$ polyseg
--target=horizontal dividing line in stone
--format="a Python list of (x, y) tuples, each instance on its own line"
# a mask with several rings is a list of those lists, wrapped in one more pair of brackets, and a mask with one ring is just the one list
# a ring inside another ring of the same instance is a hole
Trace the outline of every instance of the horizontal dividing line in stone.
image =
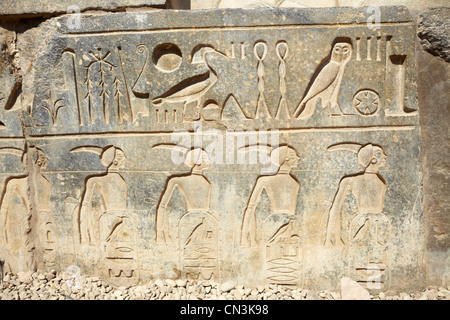
[(366, 131), (406, 131), (415, 129), (415, 125), (403, 125), (389, 126), (378, 126), (356, 127), (333, 127), (311, 128), (284, 128), (276, 129), (282, 132), (290, 131), (293, 132), (343, 132), (347, 131), (351, 132)]
[[(187, 172), (184, 170), (130, 170), (122, 169), (121, 172), (125, 174), (154, 174), (152, 173), (169, 175), (178, 174), (182, 174)], [(59, 174), (63, 173), (72, 174), (76, 173), (79, 174), (94, 174), (105, 171), (100, 169), (98, 170), (56, 170), (46, 170), (44, 174)], [(209, 170), (208, 175), (221, 175), (225, 173), (229, 173), (231, 174), (235, 173), (242, 174), (252, 174), (259, 173), (259, 171), (251, 170), (245, 170), (239, 169), (238, 171), (234, 170), (218, 170), (213, 172)], [(293, 168), (290, 172), (313, 172), (317, 173), (328, 172), (326, 173), (334, 172), (339, 173), (348, 171), (348, 169), (325, 169), (301, 169)], [(14, 172), (6, 173), (1, 172), (0, 175), (13, 174), (25, 174), (25, 172)], [(226, 166), (231, 165), (226, 163), (214, 163), (214, 165), (219, 166)], [(380, 170), (380, 172), (396, 171), (397, 170), (391, 169), (392, 170), (386, 169), (388, 170)], [(251, 164), (254, 165), (261, 165), (259, 164)], [(61, 182), (65, 182), (62, 179)], [(245, 165), (250, 165), (248, 164), (242, 164)]]
[[(119, 30), (97, 31), (78, 32), (80, 33), (73, 32), (65, 34), (61, 34), (60, 37), (70, 37), (93, 36), (100, 36), (112, 34), (146, 33), (169, 33), (184, 32), (188, 31), (192, 32), (213, 31), (222, 31), (225, 29), (236, 30), (238, 31), (252, 29), (285, 29), (308, 28), (331, 28), (354, 27), (359, 27), (367, 25), (367, 22), (356, 23), (355, 21), (351, 23), (327, 24), (304, 24), (282, 25), (277, 25), (237, 26), (225, 26), (203, 27), (190, 27), (168, 28), (141, 29)], [(380, 23), (381, 26), (393, 26), (412, 25), (412, 22), (400, 22), (396, 23), (392, 22), (387, 22), (385, 23)]]
[[(407, 131), (417, 128), (413, 125), (401, 125), (389, 126), (385, 126), (348, 127), (333, 127), (311, 128), (291, 128), (269, 129), (234, 131), (224, 131), (222, 132), (228, 135), (237, 135), (258, 134), (263, 131), (271, 132), (274, 131), (278, 131), (282, 133), (317, 132), (349, 132), (372, 131)], [(212, 136), (223, 131), (211, 132), (209, 131), (195, 132), (191, 130), (186, 130), (182, 131), (149, 132), (119, 132), (97, 133), (85, 133), (50, 135), (32, 135), (28, 138), (31, 140), (46, 139), (75, 139), (86, 138), (92, 136), (92, 138), (108, 138), (130, 136), (128, 137), (151, 136), (184, 135), (187, 134)]]
[(21, 136), (16, 136), (12, 137), (0, 137), (0, 141), (6, 140), (4, 141), (19, 140), (25, 140), (25, 137)]

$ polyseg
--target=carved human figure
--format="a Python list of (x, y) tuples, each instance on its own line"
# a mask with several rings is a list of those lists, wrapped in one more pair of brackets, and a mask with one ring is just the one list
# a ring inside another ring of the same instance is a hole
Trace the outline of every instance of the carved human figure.
[(71, 150), (71, 152), (78, 152), (82, 151), (95, 153), (100, 155), (100, 161), (107, 169), (106, 173), (88, 178), (85, 188), (78, 216), (78, 221), (80, 240), (80, 244), (98, 244), (99, 241), (98, 236), (99, 232), (98, 227), (98, 221), (100, 217), (96, 216), (91, 207), (92, 200), (95, 192), (100, 196), (103, 212), (108, 212), (114, 210), (125, 210), (127, 203), (127, 184), (118, 171), (124, 167), (126, 161), (126, 157), (121, 149), (114, 146), (109, 146), (104, 148), (96, 147), (79, 147)]
[[(25, 152), (19, 149), (13, 148), (4, 148), (0, 149), (0, 153), (7, 153), (21, 156), (23, 165), (27, 168), (29, 173), (25, 176), (15, 177), (11, 178), (6, 184), (1, 203), (0, 210), (0, 229), (2, 234), (1, 239), (8, 252), (8, 257), (5, 259), (12, 272), (25, 271), (34, 270), (37, 266), (35, 250), (39, 250), (42, 254), (42, 246), (37, 239), (43, 240), (39, 228), (42, 222), (40, 216), (50, 216), (50, 182), (42, 175), (41, 170), (46, 168), (48, 160), (45, 154), (41, 149), (34, 147), (28, 147)], [(55, 231), (55, 226), (49, 227), (47, 231)], [(45, 254), (42, 258), (44, 263), (47, 257)], [(17, 205), (16, 199), (20, 199), (20, 205)], [(38, 257), (39, 263), (42, 257)], [(40, 267), (45, 267), (45, 265), (40, 265)]]
[(352, 47), (351, 42), (339, 41), (334, 43), (331, 53), (330, 59), (326, 65), (320, 70), (321, 66), (318, 67), (318, 74), (313, 78), (310, 86), (305, 95), (294, 112), (294, 117), (301, 119), (309, 118), (314, 113), (318, 97), (321, 98), (322, 107), (327, 107), (330, 116), (336, 115), (332, 111), (337, 107), (340, 112), (339, 116), (344, 114), (338, 103), (338, 97), (346, 65), (351, 60), (352, 54)]
[(209, 211), (211, 186), (207, 178), (203, 174), (203, 170), (206, 170), (211, 162), (207, 153), (202, 148), (196, 148), (189, 150), (183, 147), (167, 144), (153, 146), (153, 148), (168, 148), (170, 149), (177, 148), (182, 152), (186, 153), (184, 163), (192, 168), (190, 174), (172, 176), (168, 178), (165, 190), (163, 192), (156, 213), (156, 242), (161, 244), (170, 242), (171, 238), (169, 234), (169, 226), (167, 208), (169, 202), (176, 188), (178, 188), (184, 198), (186, 205), (187, 212), (198, 211)]
[[(85, 151), (99, 154), (101, 163), (108, 169), (105, 174), (88, 177), (77, 218), (77, 224), (79, 231), (79, 240), (81, 245), (94, 245), (93, 250), (100, 254), (101, 260), (101, 268), (104, 278), (113, 286), (135, 285), (139, 280), (140, 272), (137, 245), (137, 235), (136, 224), (132, 214), (127, 209), (127, 184), (119, 172), (124, 167), (127, 160), (123, 151), (115, 146), (108, 146), (104, 148), (88, 146), (83, 146), (70, 150), (74, 152)], [(93, 204), (94, 194), (98, 194), (102, 208), (100, 212)]]
[[(253, 247), (257, 245), (256, 236), (256, 219), (255, 210), (257, 205), (264, 190), (265, 190), (274, 213), (282, 213), (290, 215), (295, 215), (297, 203), (297, 198), (300, 186), (299, 182), (290, 173), (291, 169), (298, 165), (299, 157), (295, 149), (287, 145), (283, 145), (273, 149), (270, 147), (270, 159), (278, 168), (277, 174), (261, 176), (257, 179), (246, 209), (244, 213), (241, 235), (241, 246), (248, 247)], [(246, 151), (252, 148), (247, 146)], [(258, 148), (262, 147), (254, 146)]]
[(383, 150), (380, 146), (369, 144), (362, 146), (358, 144), (347, 143), (336, 145), (329, 148), (328, 151), (346, 150), (358, 153), (358, 163), (365, 168), (364, 172), (360, 174), (344, 177), (340, 182), (339, 187), (329, 211), (329, 215), (325, 243), (326, 246), (335, 245), (341, 245), (344, 243), (341, 237), (341, 210), (348, 193), (351, 192), (355, 199), (357, 204), (359, 214), (377, 214), (382, 215), (386, 189), (386, 183), (378, 172), (380, 168), (386, 164), (386, 156)]

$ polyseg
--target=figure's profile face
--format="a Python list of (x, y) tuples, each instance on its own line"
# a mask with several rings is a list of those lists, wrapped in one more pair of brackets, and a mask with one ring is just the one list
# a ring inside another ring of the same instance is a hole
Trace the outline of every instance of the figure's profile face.
[(292, 168), (297, 166), (300, 158), (294, 150), (290, 149), (289, 149), (287, 154), (285, 162), (288, 166)]
[(334, 45), (332, 53), (331, 60), (340, 63), (344, 62), (350, 59), (351, 57), (352, 51), (352, 47), (350, 43), (343, 42), (339, 42)]
[(382, 148), (378, 147), (374, 147), (373, 154), (373, 158), (376, 165), (377, 163), (379, 167), (385, 166), (387, 157), (385, 154)]
[(40, 167), (44, 169), (45, 169), (48, 163), (47, 157), (46, 156), (42, 151), (38, 151), (37, 153), (37, 157), (36, 164)]
[(115, 157), (113, 161), (113, 163), (116, 167), (121, 168), (122, 168), (125, 166), (126, 158), (123, 152), (123, 151), (117, 149), (116, 152)]

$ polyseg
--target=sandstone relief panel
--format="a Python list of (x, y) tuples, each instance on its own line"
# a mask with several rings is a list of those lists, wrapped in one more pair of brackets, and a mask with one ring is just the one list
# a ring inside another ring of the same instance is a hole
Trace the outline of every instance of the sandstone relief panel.
[[(30, 105), (14, 111), (23, 122), (26, 147), (3, 137), (0, 156), (27, 159), (25, 172), (16, 164), (3, 167), (2, 233), (24, 263), (19, 266), (33, 268), (34, 250), (43, 249), (44, 267), (65, 269), (75, 264), (88, 273), (97, 274), (115, 286), (136, 284), (157, 277), (223, 281), (230, 279), (252, 284), (267, 283), (335, 289), (341, 277), (348, 276), (374, 291), (415, 287), (421, 279), (424, 232), (421, 202), (421, 170), (414, 46), (415, 26), (405, 7), (382, 8), (380, 28), (367, 28), (364, 8), (188, 11), (158, 11), (80, 16), (80, 29), (67, 28), (69, 15), (44, 22), (53, 32), (44, 50), (34, 60), (37, 69), (47, 71), (34, 79), (35, 92)], [(34, 218), (38, 220), (35, 238), (28, 230)], [(7, 236), (15, 229), (16, 241)], [(3, 259), (14, 263), (9, 254)]]

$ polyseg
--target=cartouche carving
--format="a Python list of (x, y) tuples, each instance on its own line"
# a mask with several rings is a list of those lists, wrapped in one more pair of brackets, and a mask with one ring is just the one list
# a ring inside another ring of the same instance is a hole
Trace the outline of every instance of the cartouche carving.
[[(290, 285), (300, 284), (303, 279), (302, 265), (303, 257), (303, 252), (301, 246), (301, 238), (302, 224), (301, 219), (293, 215), (285, 213), (281, 214), (277, 213), (269, 216), (264, 222), (264, 234), (270, 236), (264, 239), (265, 245), (265, 267), (266, 277), (270, 283)], [(280, 226), (281, 225), (273, 234), (273, 226)]]
[[(316, 72), (319, 71), (318, 75), (312, 78), (312, 82), (305, 95), (294, 112), (294, 117), (301, 119), (307, 119), (314, 113), (318, 97), (321, 99), (321, 104), (323, 108), (327, 107), (329, 112), (329, 116), (338, 115), (345, 115), (338, 103), (339, 93), (346, 65), (352, 59), (352, 46), (350, 42), (344, 42), (338, 41), (333, 45), (330, 58), (327, 64), (323, 67), (319, 66)], [(341, 113), (335, 114), (333, 111), (337, 107)]]
[(127, 211), (115, 210), (104, 213), (99, 219), (100, 229), (100, 243), (102, 262), (103, 262), (102, 269), (104, 275), (108, 282), (118, 287), (122, 286), (137, 285), (140, 276), (138, 255), (137, 232), (136, 223), (134, 217)]
[(219, 232), (218, 223), (214, 216), (206, 212), (200, 212), (190, 211), (181, 217), (178, 226), (178, 230), (180, 257), (181, 272), (185, 272), (186, 279), (201, 280), (217, 280), (220, 274), (219, 255)]

